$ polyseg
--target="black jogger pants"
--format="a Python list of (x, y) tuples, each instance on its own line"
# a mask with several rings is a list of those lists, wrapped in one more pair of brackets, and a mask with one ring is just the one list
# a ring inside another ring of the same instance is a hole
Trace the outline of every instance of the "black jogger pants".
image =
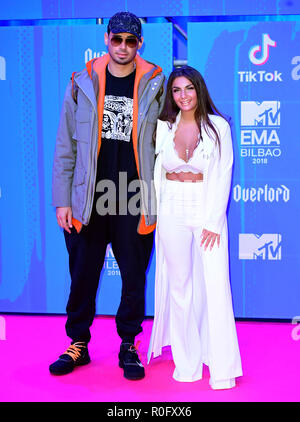
[(69, 255), (69, 267), (71, 278), (71, 285), (67, 308), (66, 333), (74, 341), (90, 341), (90, 330), (95, 314), (96, 308), (95, 304), (100, 275), (104, 262), (107, 245), (111, 242), (112, 249), (120, 270), (122, 281), (121, 301), (116, 316), (117, 332), (122, 339), (132, 339), (142, 331), (141, 325), (145, 315), (145, 290), (146, 272), (153, 245), (153, 233), (146, 235), (137, 234), (137, 228), (140, 216), (129, 215), (108, 215), (102, 216), (98, 215), (94, 206), (89, 225), (83, 226), (79, 234), (73, 226), (70, 234), (64, 230), (66, 244)]

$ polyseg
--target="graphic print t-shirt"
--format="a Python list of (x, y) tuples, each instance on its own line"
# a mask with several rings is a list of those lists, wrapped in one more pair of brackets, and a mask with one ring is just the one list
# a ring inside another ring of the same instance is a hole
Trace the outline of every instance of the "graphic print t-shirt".
[(110, 74), (107, 67), (106, 72), (106, 85), (104, 107), (102, 127), (102, 137), (97, 170), (97, 182), (105, 179), (112, 180), (115, 184), (117, 191), (117, 199), (119, 194), (118, 183), (119, 185), (119, 172), (127, 172), (127, 185), (133, 180), (138, 179), (133, 147), (132, 138), (133, 104), (133, 95), (135, 75), (135, 71), (125, 77), (116, 77)]

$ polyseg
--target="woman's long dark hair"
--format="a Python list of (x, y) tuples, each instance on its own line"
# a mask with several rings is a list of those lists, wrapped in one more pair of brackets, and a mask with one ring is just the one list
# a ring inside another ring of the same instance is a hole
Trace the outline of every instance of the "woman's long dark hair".
[(160, 120), (167, 121), (171, 125), (175, 122), (177, 114), (180, 110), (173, 99), (172, 86), (175, 79), (182, 76), (186, 77), (193, 85), (196, 91), (198, 104), (194, 116), (199, 129), (200, 137), (202, 140), (202, 126), (210, 136), (209, 129), (214, 133), (217, 144), (220, 148), (220, 140), (218, 132), (210, 120), (209, 114), (216, 114), (223, 117), (216, 107), (211, 98), (204, 80), (201, 74), (195, 69), (189, 66), (183, 66), (174, 69), (171, 73), (168, 80), (166, 92), (166, 96), (162, 112), (159, 117)]

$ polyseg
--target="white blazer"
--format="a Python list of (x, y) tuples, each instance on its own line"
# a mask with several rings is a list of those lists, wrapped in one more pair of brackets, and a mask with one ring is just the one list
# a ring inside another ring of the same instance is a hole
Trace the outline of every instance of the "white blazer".
[[(216, 265), (218, 273), (216, 277), (221, 288), (222, 301), (224, 309), (219, 309), (214, 302), (214, 292), (208, 285), (206, 293), (209, 305), (202, 303), (204, 294), (200, 290), (199, 278), (202, 270), (197, 259), (197, 252), (194, 256), (193, 280), (194, 306), (199, 315), (199, 329), (204, 324), (201, 320), (203, 315), (202, 310), (205, 306), (211, 306), (208, 315), (218, 314), (218, 329), (214, 335), (210, 333), (211, 350), (216, 350), (212, 371), (215, 372), (215, 379), (226, 379), (241, 375), (240, 357), (237, 342), (234, 317), (232, 309), (231, 294), (229, 279), (228, 247), (227, 219), (226, 214), (231, 184), (233, 157), (232, 143), (230, 126), (224, 118), (216, 115), (209, 115), (210, 119), (219, 134), (221, 148), (215, 143), (213, 131), (210, 137), (203, 127), (202, 134), (203, 142), (196, 148), (202, 148), (203, 155), (207, 161), (203, 174), (203, 202), (205, 209), (203, 228), (221, 235), (220, 245), (207, 260), (211, 260), (213, 255), (218, 262)], [(167, 274), (165, 261), (157, 229), (156, 230), (155, 238), (156, 246), (155, 305), (153, 326), (148, 353), (148, 363), (152, 357), (160, 355), (164, 346), (170, 345), (169, 326), (169, 298)], [(156, 137), (156, 159), (154, 171), (154, 182), (157, 201), (157, 227), (158, 229), (160, 220), (160, 199), (161, 183), (165, 178), (166, 172), (162, 166), (162, 153), (166, 145), (172, 142), (181, 116), (180, 111), (175, 122), (170, 129), (167, 123), (158, 119)], [(221, 355), (219, 359), (217, 349), (224, 346), (220, 344), (220, 336), (224, 338), (228, 352), (232, 356), (233, 362), (229, 365), (224, 365)], [(210, 326), (212, 321), (208, 321), (207, 326)], [(213, 321), (213, 326), (217, 322)]]
[[(233, 152), (230, 126), (226, 120), (219, 116), (215, 115), (209, 115), (210, 119), (218, 133), (221, 143), (221, 150), (219, 151), (217, 144), (206, 132), (203, 127), (202, 134), (203, 142), (200, 143), (197, 148), (202, 148), (203, 154), (207, 161), (207, 165), (203, 174), (203, 180), (205, 192), (205, 203), (206, 215), (204, 228), (215, 233), (220, 234), (226, 218), (226, 212), (230, 190), (233, 160)], [(166, 144), (172, 142), (181, 116), (181, 112), (179, 112), (175, 122), (170, 129), (166, 121), (158, 120), (157, 124), (156, 139), (156, 159), (154, 171), (154, 182), (157, 198), (157, 213), (159, 217), (160, 186), (162, 178), (165, 178), (165, 172), (161, 165), (162, 153)]]

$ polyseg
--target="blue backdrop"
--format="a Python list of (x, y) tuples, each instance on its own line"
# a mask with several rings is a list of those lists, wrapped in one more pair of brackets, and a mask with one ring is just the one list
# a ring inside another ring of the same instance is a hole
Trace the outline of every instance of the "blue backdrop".
[[(220, 110), (231, 120), (234, 145), (235, 163), (229, 213), (231, 278), (236, 317), (262, 318), (292, 318), (299, 313), (300, 284), (299, 243), (299, 226), (297, 222), (300, 204), (297, 194), (300, 178), (300, 169), (298, 164), (299, 144), (297, 125), (299, 113), (300, 85), (299, 22), (240, 22), (190, 23), (188, 27), (188, 63), (199, 69), (205, 78), (212, 97)], [(99, 25), (84, 26), (12, 27), (0, 28), (0, 119), (2, 136), (0, 166), (0, 312), (64, 313), (70, 285), (66, 252), (62, 233), (56, 224), (55, 213), (51, 206), (51, 173), (57, 126), (65, 88), (72, 72), (81, 70), (88, 60), (107, 51), (102, 40), (106, 27)], [(173, 66), (172, 41), (172, 25), (164, 24), (143, 24), (145, 44), (141, 52), (143, 57), (160, 65), (168, 76)], [(115, 314), (118, 305), (121, 285), (117, 264), (109, 247), (97, 300), (97, 314)], [(149, 270), (147, 286), (147, 315), (153, 315), (153, 302), (155, 259), (153, 256)]]
[(149, 1), (135, 0), (90, 0), (86, 3), (81, 0), (31, 0), (28, 3), (23, 0), (9, 0), (0, 10), (0, 19), (40, 19), (83, 18), (98, 18), (109, 17), (113, 14), (121, 10), (129, 10), (141, 17), (180, 16), (209, 16), (256, 15), (297, 14), (300, 10), (300, 5), (298, 0), (262, 0), (258, 1), (250, 0), (216, 0), (212, 1), (202, 0), (153, 0)]
[(300, 176), (299, 158), (300, 150), (300, 137), (297, 129), (300, 107), (300, 59), (299, 55), (300, 27), (299, 22), (228, 22), (223, 24), (211, 23), (189, 23), (188, 28), (188, 62), (203, 74), (212, 97), (221, 111), (231, 118), (235, 157), (232, 193), (229, 210), (231, 269), (235, 314), (242, 317), (289, 318), (299, 313), (300, 284), (299, 237), (300, 232), (298, 221), (300, 202), (299, 194)]
[[(64, 312), (70, 284), (66, 251), (62, 233), (56, 223), (55, 214), (51, 204), (51, 177), (56, 134), (62, 102), (66, 86), (73, 71), (83, 69), (87, 60), (105, 53), (104, 36), (107, 26), (101, 25), (72, 27), (68, 26), (0, 28), (1, 62), (0, 98), (6, 100), (0, 102), (0, 117), (2, 140), (2, 153), (0, 159), (0, 187), (1, 191), (0, 210), (0, 312), (25, 312), (58, 313)], [(140, 52), (144, 58), (161, 66), (167, 75), (172, 69), (172, 24), (144, 24), (143, 29), (145, 42)], [(109, 247), (98, 298), (97, 310), (104, 314), (115, 314), (119, 302), (121, 285), (118, 267)], [(153, 313), (153, 275), (155, 263), (151, 261), (147, 294), (147, 313)]]

